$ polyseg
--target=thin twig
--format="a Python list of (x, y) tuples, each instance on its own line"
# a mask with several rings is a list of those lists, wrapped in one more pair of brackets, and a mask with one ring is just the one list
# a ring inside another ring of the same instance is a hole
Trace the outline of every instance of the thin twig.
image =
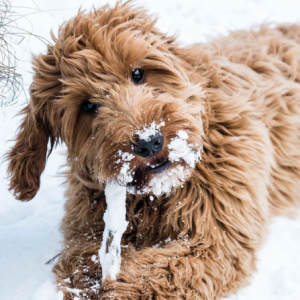
[(55, 259), (61, 255), (61, 253), (60, 253), (56, 255), (45, 263), (46, 264), (51, 264)]
[[(28, 15), (35, 13), (35, 12), (22, 15), (13, 11), (13, 7), (11, 4), (11, 0), (0, 0), (0, 77), (0, 107), (7, 106), (14, 104), (21, 93), (24, 92), (23, 87), (23, 79), (21, 75), (17, 70), (17, 64), (19, 60), (16, 56), (13, 45), (19, 45), (24, 40), (26, 35), (33, 36), (47, 46), (50, 52), (51, 51), (57, 62), (59, 62), (59, 51), (50, 41), (45, 38), (22, 28), (18, 27), (16, 21), (22, 18), (27, 18)], [(20, 40), (14, 43), (12, 39), (18, 37)], [(38, 7), (38, 13), (42, 12)]]

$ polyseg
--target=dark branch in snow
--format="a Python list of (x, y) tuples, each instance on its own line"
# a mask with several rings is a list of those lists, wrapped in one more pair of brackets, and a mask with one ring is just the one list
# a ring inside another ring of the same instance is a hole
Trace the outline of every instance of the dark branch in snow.
[(51, 264), (55, 259), (61, 255), (61, 253), (59, 253), (45, 263), (47, 266), (47, 264)]

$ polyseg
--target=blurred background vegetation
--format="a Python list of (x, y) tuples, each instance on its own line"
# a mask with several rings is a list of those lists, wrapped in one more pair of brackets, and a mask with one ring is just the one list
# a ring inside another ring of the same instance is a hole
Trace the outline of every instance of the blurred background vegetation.
[(22, 83), (22, 77), (18, 70), (18, 60), (14, 48), (14, 43), (21, 43), (24, 37), (18, 29), (16, 22), (21, 16), (14, 11), (10, 0), (0, 0), (0, 55), (1, 59), (0, 64), (0, 107), (12, 105), (16, 100), (22, 91), (23, 90)]

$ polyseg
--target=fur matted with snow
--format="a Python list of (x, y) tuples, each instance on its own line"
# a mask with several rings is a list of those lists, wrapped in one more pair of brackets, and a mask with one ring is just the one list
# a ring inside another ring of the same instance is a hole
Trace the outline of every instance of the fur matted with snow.
[(104, 214), (105, 228), (103, 235), (103, 241), (101, 247), (99, 251), (100, 262), (102, 267), (102, 280), (103, 282), (108, 275), (112, 280), (116, 280), (117, 275), (120, 270), (121, 262), (121, 243), (122, 235), (126, 230), (128, 223), (126, 220), (126, 186), (119, 185), (116, 181), (112, 180), (108, 181), (105, 189), (105, 193), (107, 205), (106, 213)]
[(153, 121), (150, 125), (145, 125), (143, 129), (136, 131), (136, 135), (138, 136), (140, 140), (150, 141), (150, 137), (155, 135), (159, 130), (161, 127), (165, 126), (165, 122), (163, 120), (161, 123), (157, 124)]
[[(107, 207), (105, 214), (104, 213), (105, 229), (103, 235), (103, 241), (99, 253), (100, 261), (102, 268), (102, 282), (108, 276), (115, 281), (117, 275), (120, 270), (121, 262), (121, 243), (122, 235), (126, 230), (128, 223), (126, 220), (126, 192), (127, 190), (126, 183), (131, 182), (133, 178), (130, 169), (129, 162), (134, 158), (134, 154), (125, 153), (120, 150), (118, 154), (121, 158), (117, 160), (117, 163), (123, 163), (118, 178), (124, 185), (120, 185), (117, 181), (109, 180), (106, 185), (105, 192)], [(143, 193), (152, 193), (157, 196), (170, 193), (172, 189), (179, 186), (189, 175), (190, 171), (179, 165), (178, 166), (160, 174), (152, 179), (147, 187), (143, 188)], [(179, 130), (176, 137), (172, 140), (168, 146), (169, 150), (169, 158), (172, 162), (177, 161), (184, 160), (192, 169), (200, 158), (201, 160), (200, 151), (193, 151), (193, 145), (187, 144), (188, 135), (185, 131)], [(148, 139), (157, 132), (160, 126), (164, 126), (164, 122), (158, 125), (153, 122), (149, 126), (138, 132), (140, 137), (144, 139)]]
[(188, 133), (182, 130), (179, 130), (176, 137), (172, 139), (169, 145), (168, 144), (169, 154), (169, 158), (171, 162), (183, 160), (192, 168), (196, 167), (195, 166), (196, 162), (201, 160), (201, 156), (200, 149), (197, 149), (195, 152), (193, 149), (194, 146), (187, 143), (188, 137)]

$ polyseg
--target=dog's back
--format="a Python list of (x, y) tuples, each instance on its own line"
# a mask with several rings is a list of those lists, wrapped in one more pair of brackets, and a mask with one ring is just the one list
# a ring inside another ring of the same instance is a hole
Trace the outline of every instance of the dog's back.
[(274, 160), (271, 171), (272, 182), (269, 188), (269, 195), (270, 211), (272, 215), (286, 214), (293, 215), (296, 211), (295, 207), (299, 205), (300, 163), (300, 44), (300, 27), (296, 25), (283, 25), (273, 29), (267, 26), (261, 26), (258, 30), (248, 31), (234, 31), (227, 37), (217, 39), (208, 44), (197, 44), (182, 50), (180, 55), (197, 68), (204, 77), (208, 77), (208, 86), (214, 87), (220, 87), (232, 94), (232, 98), (237, 100), (248, 98), (249, 103), (258, 113), (257, 117), (261, 119), (268, 131), (273, 150), (273, 154), (269, 157)]

